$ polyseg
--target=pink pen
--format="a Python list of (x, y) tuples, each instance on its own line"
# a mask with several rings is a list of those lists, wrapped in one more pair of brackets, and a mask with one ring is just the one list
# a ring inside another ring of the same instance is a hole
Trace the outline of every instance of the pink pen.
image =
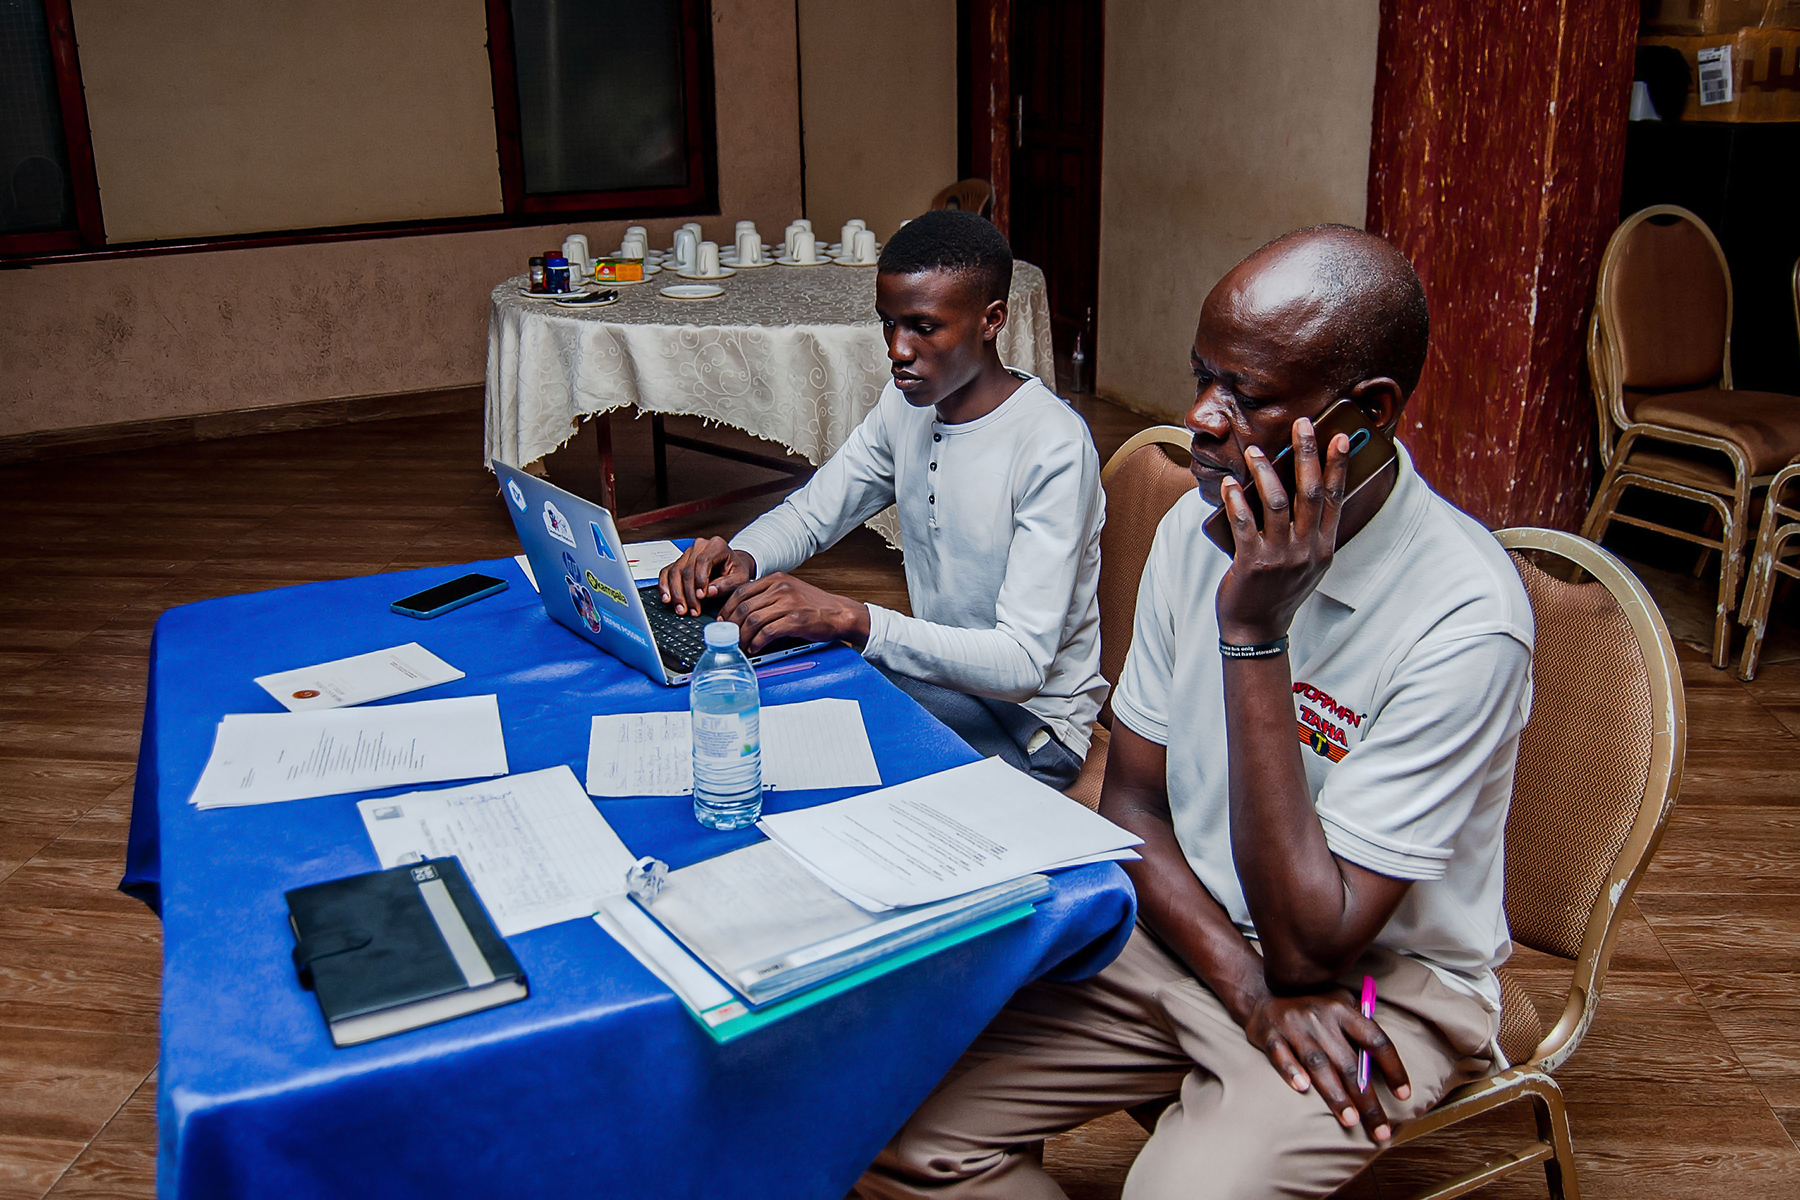
[[(1362, 1015), (1369, 1019), (1373, 1019), (1377, 996), (1376, 983), (1372, 976), (1365, 976), (1363, 981), (1360, 1006)], [(1369, 1082), (1369, 1053), (1364, 1050), (1358, 1052), (1358, 1090), (1366, 1090)]]

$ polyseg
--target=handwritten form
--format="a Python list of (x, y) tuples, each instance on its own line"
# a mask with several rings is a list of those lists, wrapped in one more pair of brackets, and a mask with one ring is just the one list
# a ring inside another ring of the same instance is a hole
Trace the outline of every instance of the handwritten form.
[(380, 789), (386, 787), (503, 775), (508, 767), (496, 696), (484, 695), (364, 708), (339, 708), (288, 713), (227, 715), (218, 725), (212, 754), (189, 800), (199, 808), (251, 805)]
[(287, 709), (294, 712), (352, 706), (411, 692), (466, 677), (465, 672), (452, 666), (416, 642), (280, 673), (258, 677), (254, 680)]
[[(825, 698), (761, 709), (762, 777), (766, 787), (794, 790), (863, 786), (879, 787), (881, 780), (857, 701)], [(692, 790), (691, 722), (686, 711), (595, 716), (591, 728), (586, 790), (596, 796), (678, 795)]]
[(606, 897), (623, 894), (625, 875), (635, 859), (583, 791), (570, 768), (563, 765), (463, 787), (359, 801), (358, 808), (382, 866), (387, 868), (434, 857), (457, 856), (501, 934), (507, 936), (596, 913)]

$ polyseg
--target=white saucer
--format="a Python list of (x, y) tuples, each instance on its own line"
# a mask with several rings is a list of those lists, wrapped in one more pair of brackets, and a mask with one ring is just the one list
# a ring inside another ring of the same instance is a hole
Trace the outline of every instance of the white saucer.
[(809, 262), (805, 262), (784, 256), (774, 260), (778, 265), (807, 267), (828, 264), (831, 260), (827, 258), (822, 258)]
[(721, 266), (736, 269), (756, 269), (772, 265), (774, 260), (766, 254), (761, 261), (754, 263), (742, 263), (734, 257), (728, 259), (721, 255)]
[(661, 288), (661, 295), (672, 299), (695, 300), (713, 298), (723, 294), (723, 288), (702, 284), (678, 284)]
[(865, 262), (845, 256), (836, 256), (831, 261), (837, 265), (856, 267), (873, 267), (878, 265), (878, 260)]
[(677, 273), (681, 278), (695, 280), (708, 280), (728, 278), (737, 272), (733, 269), (721, 267), (720, 271), (716, 274), (710, 275), (701, 274), (696, 272), (681, 271)]

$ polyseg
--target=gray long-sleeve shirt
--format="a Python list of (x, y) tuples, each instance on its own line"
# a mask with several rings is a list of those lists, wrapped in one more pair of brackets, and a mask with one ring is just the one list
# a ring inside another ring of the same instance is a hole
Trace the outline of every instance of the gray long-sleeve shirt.
[(912, 618), (872, 604), (866, 658), (898, 672), (967, 693), (1020, 703), (1040, 718), (1066, 747), (1084, 754), (1108, 685), (1101, 675), (1097, 591), (1104, 504), (1098, 458), (1084, 421), (1038, 379), (1023, 375), (1024, 382), (994, 413), (955, 426), (939, 423), (934, 408), (915, 408), (891, 382), (870, 414), (803, 488), (739, 533), (730, 543), (755, 559), (758, 576), (795, 567), (892, 503), (898, 509)]

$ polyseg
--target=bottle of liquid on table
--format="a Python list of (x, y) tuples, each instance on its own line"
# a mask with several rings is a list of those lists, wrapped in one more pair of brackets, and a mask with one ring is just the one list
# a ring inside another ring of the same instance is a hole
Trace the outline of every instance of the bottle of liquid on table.
[(706, 647), (691, 677), (690, 690), (695, 818), (703, 826), (724, 830), (740, 828), (758, 820), (762, 803), (762, 781), (760, 765), (760, 706), (756, 674), (739, 646), (739, 626), (728, 622), (712, 622), (704, 628)]

